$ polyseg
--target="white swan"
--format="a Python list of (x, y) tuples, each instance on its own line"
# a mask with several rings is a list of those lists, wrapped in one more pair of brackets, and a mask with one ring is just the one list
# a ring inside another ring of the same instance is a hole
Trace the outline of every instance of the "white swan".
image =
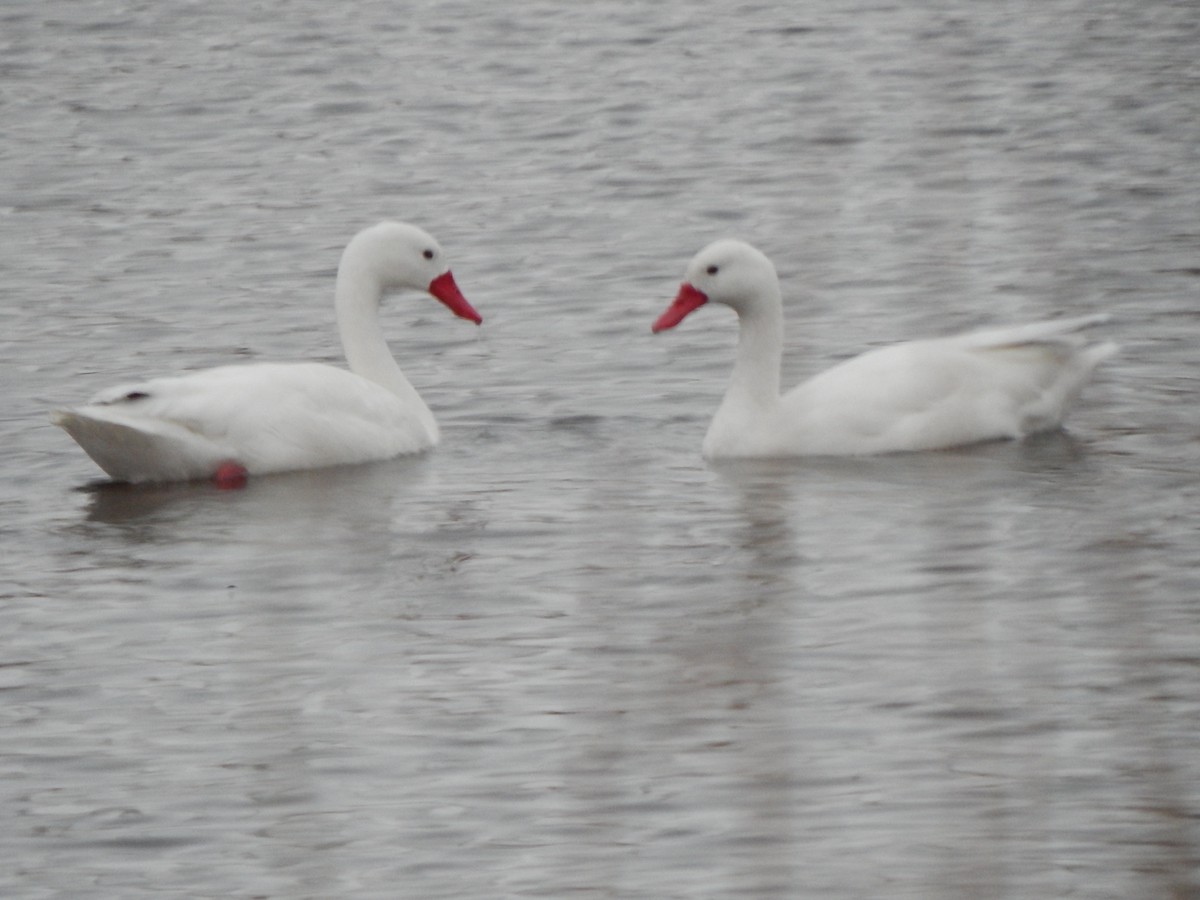
[(458, 289), (437, 242), (423, 230), (409, 224), (384, 222), (359, 232), (344, 249), (337, 273), (334, 309), (349, 370), (317, 363), (231, 365), (116, 387), (98, 394), (85, 406), (53, 412), (52, 421), (65, 429), (106, 473), (116, 480), (130, 482), (187, 480), (212, 477), (224, 486), (239, 486), (247, 475), (366, 462), (424, 450), (438, 443), (439, 433), (434, 416), (392, 358), (378, 320), (378, 307), (386, 290), (406, 288), (426, 290), (459, 316), (480, 324), (481, 318)]
[(693, 257), (677, 297), (651, 328), (655, 332), (674, 327), (692, 311), (709, 301), (730, 305), (741, 319), (738, 349), (730, 384), (703, 441), (703, 453), (707, 458), (866, 454), (935, 449), (1056, 429), (1097, 365), (1116, 351), (1115, 343), (1088, 344), (1078, 332), (1107, 318), (1100, 315), (988, 330), (882, 347), (842, 362), (780, 395), (783, 311), (775, 268), (763, 253), (743, 242), (728, 239), (715, 242)]

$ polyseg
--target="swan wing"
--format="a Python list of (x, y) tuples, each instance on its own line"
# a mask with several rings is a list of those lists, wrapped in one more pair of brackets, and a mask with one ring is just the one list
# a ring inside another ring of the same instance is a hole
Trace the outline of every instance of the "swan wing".
[(181, 376), (123, 385), (98, 394), (87, 406), (55, 413), (54, 421), (66, 429), (107, 473), (120, 480), (137, 481), (207, 477), (221, 461), (235, 460), (253, 474), (362, 462), (424, 450), (438, 442), (438, 429), (425, 404), (404, 402), (385, 389), (350, 372), (331, 366), (303, 363), (219, 367)]
[(836, 365), (798, 386), (781, 399), (780, 418), (783, 441), (819, 453), (871, 453), (955, 446), (985, 440), (1017, 437), (1058, 427), (1097, 364), (1117, 350), (1113, 343), (1089, 344), (1077, 332), (1105, 320), (1102, 316), (974, 332), (948, 338), (909, 342), (876, 349)]

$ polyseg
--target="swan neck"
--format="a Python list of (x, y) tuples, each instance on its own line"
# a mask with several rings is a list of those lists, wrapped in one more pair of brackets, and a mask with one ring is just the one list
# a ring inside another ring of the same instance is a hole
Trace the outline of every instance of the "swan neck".
[(777, 293), (770, 301), (757, 304), (752, 309), (740, 311), (740, 325), (735, 365), (726, 400), (760, 408), (772, 407), (779, 402), (783, 335), (782, 309)]
[(348, 252), (343, 257), (338, 273), (335, 297), (335, 308), (340, 337), (348, 366), (352, 372), (385, 388), (407, 403), (424, 405), (416, 391), (403, 373), (392, 355), (379, 321), (379, 308), (384, 293), (382, 284), (361, 266), (356, 264), (354, 257)]

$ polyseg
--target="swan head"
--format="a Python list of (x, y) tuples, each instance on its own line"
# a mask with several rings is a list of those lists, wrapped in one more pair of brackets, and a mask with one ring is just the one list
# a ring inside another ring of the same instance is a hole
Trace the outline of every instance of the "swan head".
[(367, 277), (376, 283), (380, 291), (406, 289), (426, 291), (444, 304), (456, 315), (480, 324), (482, 319), (458, 288), (441, 247), (431, 235), (414, 225), (399, 222), (385, 221), (359, 232), (345, 248), (339, 269), (339, 276)]
[(687, 267), (685, 278), (674, 301), (652, 326), (652, 331), (657, 332), (674, 327), (693, 311), (706, 303), (715, 302), (730, 306), (741, 316), (755, 311), (773, 298), (778, 304), (778, 279), (773, 265), (763, 253), (745, 242), (732, 239), (723, 239), (712, 243), (696, 254)]

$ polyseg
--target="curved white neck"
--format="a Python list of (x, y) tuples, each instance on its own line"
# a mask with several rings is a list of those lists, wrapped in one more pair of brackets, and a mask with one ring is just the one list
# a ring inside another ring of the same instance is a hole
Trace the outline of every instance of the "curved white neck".
[(740, 326), (735, 366), (722, 405), (736, 405), (739, 409), (765, 411), (773, 408), (779, 403), (783, 336), (783, 320), (781, 300), (776, 287), (770, 301), (754, 304), (750, 309), (739, 312)]
[(335, 296), (335, 309), (342, 346), (349, 367), (354, 373), (387, 389), (407, 404), (424, 411), (432, 423), (432, 415), (415, 389), (400, 369), (391, 353), (379, 322), (378, 313), (383, 294), (383, 288), (378, 279), (352, 259), (343, 259), (338, 273)]

